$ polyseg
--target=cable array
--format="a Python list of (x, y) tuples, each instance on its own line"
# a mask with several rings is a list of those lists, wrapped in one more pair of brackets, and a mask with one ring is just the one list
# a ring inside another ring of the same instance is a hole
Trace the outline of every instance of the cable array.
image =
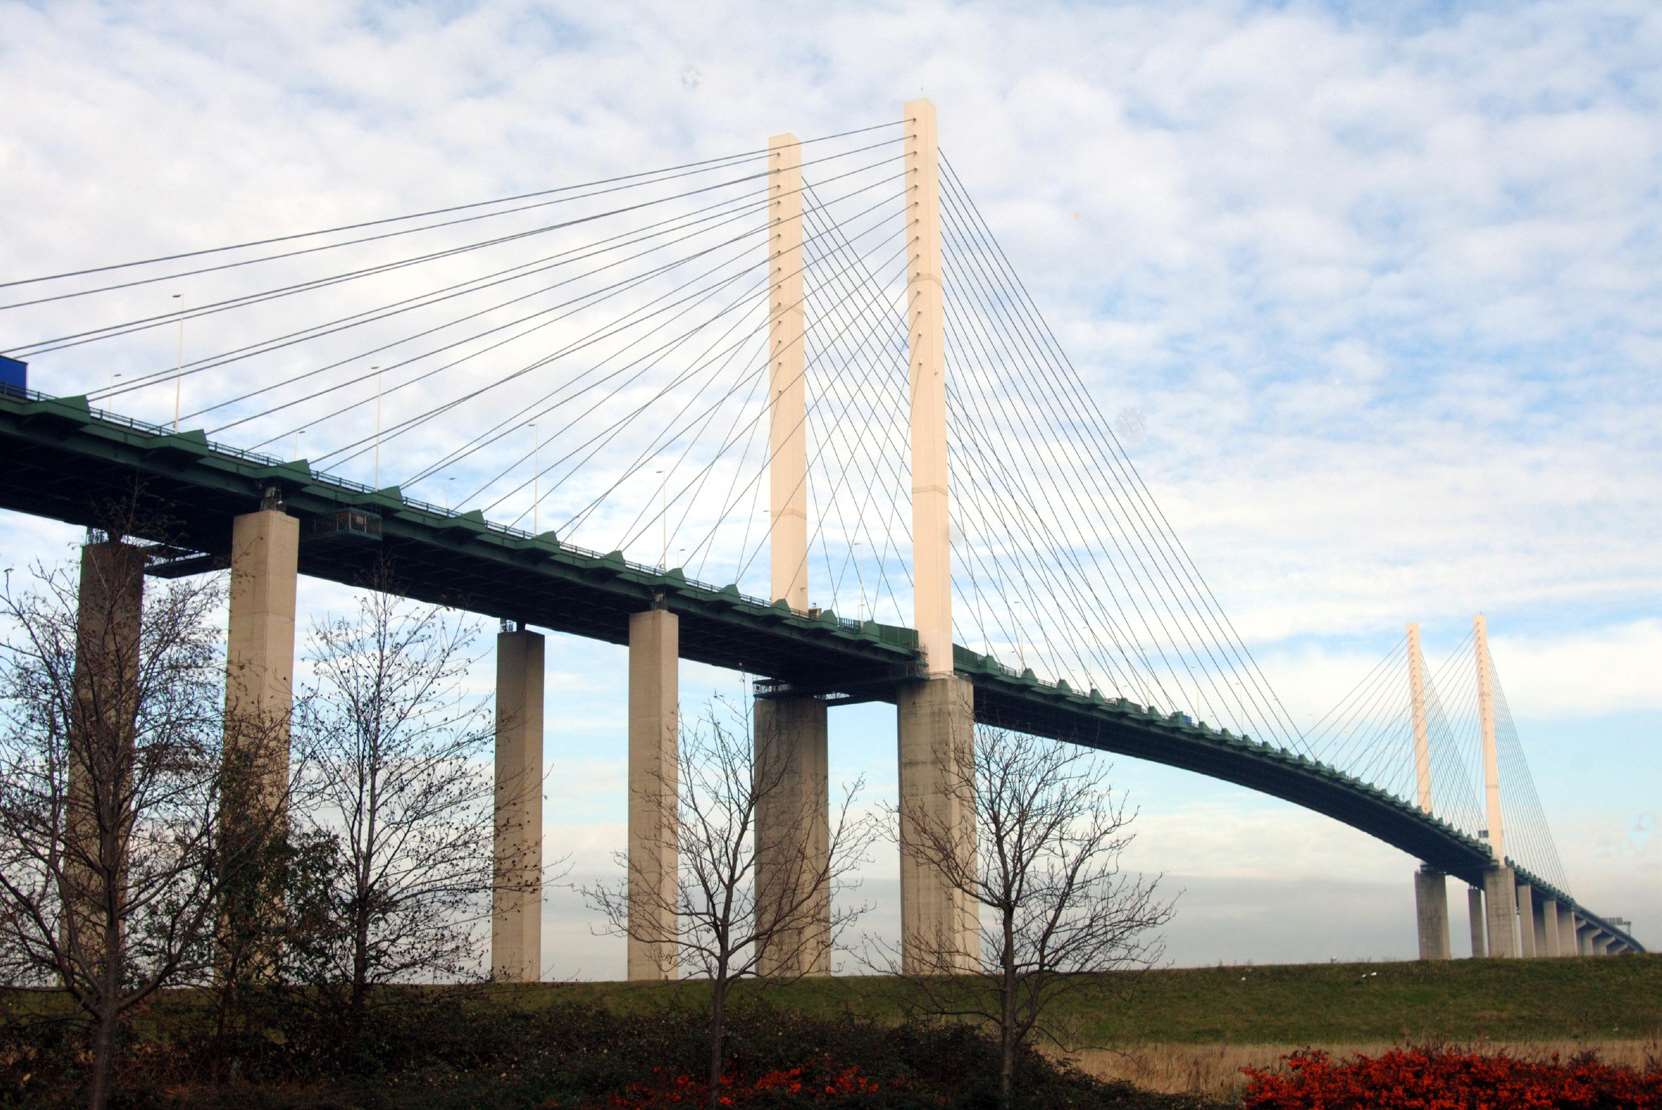
[(1117, 693), (1165, 710), (1185, 710), (1219, 726), (1296, 751), (1310, 751), (1304, 738), (1180, 541), (984, 218), (944, 152), (941, 167), (948, 361), (955, 370), (949, 408), (955, 408), (955, 497), (981, 525), (970, 544), (997, 564), (979, 581), (996, 604), (1009, 607), (1013, 636), (980, 638), (983, 650), (1068, 680), (1075, 687)]
[[(1418, 800), (1407, 636), (1402, 638), (1307, 733), (1324, 763), (1413, 803)], [(1431, 813), (1474, 839), (1487, 839), (1488, 819), (1484, 798), (1483, 735), (1478, 695), (1475, 635), (1470, 632), (1433, 671), (1421, 659), (1431, 777)], [(1489, 679), (1494, 693), (1496, 746), (1500, 774), (1502, 818), (1508, 856), (1539, 877), (1567, 892), (1568, 883), (1492, 659)]]
[[(28, 336), (8, 343), (8, 354), (66, 374), (98, 351), (114, 376), (76, 383), (94, 402), (121, 402), (240, 445), (295, 459), (584, 546), (766, 593), (771, 406), (770, 203), (779, 198), (762, 149), (635, 173), (92, 266), (0, 282), (0, 326)], [(1407, 800), (1419, 801), (1408, 671), (1417, 661), (1424, 676), (1432, 812), (1472, 836), (1485, 829), (1472, 638), (1431, 674), (1401, 640), (1313, 728), (1299, 729), (1172, 526), (946, 155), (940, 169), (955, 640), (1008, 666), (1204, 721), (1306, 755)], [(909, 626), (913, 607), (903, 121), (804, 140), (800, 227), (809, 530), (806, 573), (812, 605), (862, 619)], [(1561, 887), (1564, 876), (1497, 676), (1493, 677), (1504, 806), (1514, 857)]]
[[(454, 508), (476, 508), (495, 518), (652, 564), (695, 563), (699, 575), (738, 579), (758, 571), (757, 476), (766, 474), (769, 176), (764, 149), (628, 175), (226, 244), (1, 283), (0, 325), (37, 327), (31, 339), (9, 343), (10, 354), (35, 362), (36, 381), (96, 343), (120, 373), (82, 389), (95, 402), (121, 401), (160, 423), (173, 407), (180, 427), (201, 427), (216, 440), (292, 458)], [(855, 325), (870, 314), (864, 291), (837, 277), (838, 267), (891, 270), (903, 255), (899, 122), (804, 140), (801, 163), (817, 188), (804, 249), (820, 275), (804, 342), (817, 392), (809, 428), (861, 419), (838, 394), (853, 368), (828, 357), (833, 346), (864, 341)], [(145, 312), (140, 299), (184, 283), (184, 292)], [(882, 557), (889, 572), (901, 556), (892, 540)], [(836, 257), (821, 247), (835, 235)]]

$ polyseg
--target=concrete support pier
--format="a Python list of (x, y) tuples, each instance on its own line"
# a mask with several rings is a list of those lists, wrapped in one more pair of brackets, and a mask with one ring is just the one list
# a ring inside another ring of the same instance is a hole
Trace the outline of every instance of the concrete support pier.
[(108, 948), (105, 936), (107, 917), (103, 901), (108, 876), (126, 865), (119, 844), (102, 840), (99, 830), (123, 819), (129, 808), (124, 801), (134, 742), (141, 634), (144, 555), (139, 547), (111, 539), (82, 547), (78, 596), (73, 691), (67, 740), (65, 847), (67, 855), (60, 892), (63, 902), (59, 941), (71, 951), (100, 961)]
[(1576, 931), (1573, 912), (1560, 902), (1557, 906), (1557, 934), (1556, 951), (1559, 956), (1566, 957), (1579, 955), (1576, 940)]
[(249, 794), (230, 791), (226, 800), (247, 819), (264, 821), (285, 805), (288, 781), (290, 716), (292, 712), (299, 521), (274, 506), (236, 517), (233, 522), (227, 646), (226, 723), (227, 758), (246, 760)]
[(494, 980), (532, 983), (540, 979), (540, 934), (542, 891), (542, 810), (545, 637), (521, 629), (499, 633), (497, 641), (494, 841), (494, 865), (490, 969)]
[(816, 697), (799, 695), (755, 700), (755, 774), (760, 790), (755, 818), (756, 884), (759, 914), (792, 922), (760, 956), (759, 972), (765, 976), (829, 975), (831, 971), (831, 912), (829, 882), (829, 809), (827, 704)]
[(1415, 874), (1414, 884), (1418, 935), (1419, 958), (1423, 960), (1445, 960), (1451, 957), (1451, 942), (1446, 877), (1442, 872), (1422, 866)]
[(1468, 902), (1471, 954), (1472, 958), (1483, 958), (1486, 954), (1486, 930), (1483, 893), (1482, 889), (1474, 886), (1468, 888)]
[(1539, 959), (1557, 956), (1555, 941), (1556, 927), (1556, 900), (1544, 899), (1537, 893), (1533, 899), (1532, 928), (1534, 935), (1534, 952)]
[(676, 978), (675, 913), (678, 872), (678, 616), (666, 610), (656, 609), (631, 615), (629, 625), (628, 750), (628, 907), (627, 976), (630, 981)]
[(900, 686), (898, 701), (900, 840), (900, 877), (902, 912), (902, 966), (907, 975), (971, 970), (977, 963), (979, 945), (978, 904), (946, 882), (937, 867), (918, 855), (915, 845), (919, 826), (951, 840), (963, 854), (965, 865), (974, 865), (976, 832), (973, 799), (965, 797), (963, 786), (973, 754), (973, 685), (957, 676), (941, 676)]
[(1559, 934), (1559, 904), (1556, 899), (1542, 899), (1537, 906), (1538, 924), (1537, 951), (1540, 955), (1555, 958), (1563, 954), (1560, 947)]
[(1489, 955), (1496, 958), (1516, 958), (1519, 954), (1516, 923), (1516, 886), (1513, 869), (1503, 866), (1492, 866), (1485, 871), (1484, 895), (1486, 930)]
[(1534, 958), (1537, 954), (1535, 922), (1535, 902), (1533, 888), (1528, 884), (1519, 884), (1516, 892), (1518, 911), (1519, 941), (1520, 942), (1519, 955), (1524, 958)]

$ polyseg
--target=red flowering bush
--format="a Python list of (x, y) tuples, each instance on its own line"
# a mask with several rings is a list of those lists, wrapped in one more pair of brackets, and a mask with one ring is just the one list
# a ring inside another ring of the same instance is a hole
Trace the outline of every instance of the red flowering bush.
[(1249, 1080), (1242, 1106), (1267, 1110), (1294, 1110), (1300, 1108), (1396, 1107), (1423, 1110), (1461, 1110), (1483, 1108), (1585, 1108), (1603, 1110), (1662, 1108), (1662, 1070), (1640, 1071), (1601, 1063), (1589, 1053), (1561, 1062), (1556, 1055), (1546, 1061), (1531, 1061), (1501, 1053), (1490, 1055), (1434, 1049), (1395, 1049), (1374, 1058), (1358, 1055), (1341, 1061), (1315, 1049), (1285, 1056), (1284, 1067), (1276, 1069), (1243, 1068)]
[[(829, 1059), (819, 1058), (807, 1065), (769, 1071), (748, 1079), (724, 1073), (719, 1083), (718, 1104), (722, 1106), (756, 1106), (775, 1105), (781, 1102), (855, 1104), (879, 1093), (879, 1084), (862, 1073), (856, 1064), (838, 1068)], [(654, 1110), (659, 1107), (706, 1105), (708, 1098), (707, 1083), (688, 1074), (672, 1075), (660, 1069), (651, 1081), (631, 1084), (624, 1092), (612, 1095), (610, 1106), (617, 1110)]]

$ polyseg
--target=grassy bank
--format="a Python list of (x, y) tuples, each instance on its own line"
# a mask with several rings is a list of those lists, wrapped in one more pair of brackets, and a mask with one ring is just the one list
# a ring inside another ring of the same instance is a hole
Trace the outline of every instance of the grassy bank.
[[(1283, 1044), (1418, 1041), (1584, 1041), (1639, 1040), (1662, 1036), (1662, 955), (1603, 959), (1422, 962), (1306, 965), (1159, 970), (1111, 981), (1112, 990), (1103, 998), (1065, 1004), (1062, 1013), (1082, 1044), (1194, 1043)], [(904, 982), (878, 977), (840, 977), (774, 986), (746, 982), (741, 992), (810, 1016), (827, 1018), (849, 1013), (878, 1020), (899, 1020), (910, 997)], [(492, 996), (508, 1006), (537, 1008), (563, 999), (597, 1004), (619, 1012), (651, 1012), (676, 1003), (695, 1004), (703, 988), (697, 983), (667, 984), (581, 983), (495, 989)]]
[[(1454, 1044), (1527, 1056), (1595, 1050), (1613, 1062), (1643, 1066), (1662, 1053), (1662, 956), (1596, 960), (1487, 961), (1167, 970), (1102, 980), (1093, 994), (1071, 997), (1059, 1010), (1074, 1072), (1029, 1056), (1022, 1081), (1035, 1092), (1032, 1105), (1171, 1109), (1234, 1101), (1244, 1065), (1267, 1066), (1292, 1048), (1323, 1047), (1342, 1055), (1408, 1042)], [(166, 992), (135, 1021), (119, 1074), (132, 1104), (276, 1110), (319, 1105), (429, 1108), (485, 1105), (534, 1108), (606, 1105), (614, 1093), (680, 1073), (701, 1074), (703, 984), (598, 983), (388, 988), (380, 992), (368, 1028), (348, 1045), (293, 992), (261, 993), (248, 1025), (226, 1040), (215, 1035), (211, 995), (192, 991)], [(882, 1093), (847, 1105), (981, 1106), (995, 1056), (987, 1038), (969, 1029), (905, 1023), (910, 985), (891, 978), (845, 977), (777, 985), (746, 982), (737, 993), (730, 1053), (737, 1074), (753, 1078), (781, 1068), (855, 1068)], [(67, 999), (54, 992), (0, 992), (0, 1105), (74, 1105), (83, 1044), (64, 1022), (33, 1020), (68, 1016)]]

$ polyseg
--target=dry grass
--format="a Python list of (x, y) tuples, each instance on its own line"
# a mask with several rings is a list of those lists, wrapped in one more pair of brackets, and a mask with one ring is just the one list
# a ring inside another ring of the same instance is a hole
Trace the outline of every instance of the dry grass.
[[(1060, 1055), (1088, 1074), (1104, 1079), (1128, 1081), (1146, 1090), (1227, 1099), (1238, 1096), (1244, 1087), (1243, 1067), (1273, 1067), (1284, 1055), (1300, 1049), (1317, 1048), (1336, 1056), (1375, 1055), (1400, 1045), (1400, 1041), (1367, 1043), (1277, 1044), (1216, 1044), (1144, 1043), (1120, 1049), (1091, 1049)], [(1591, 1050), (1604, 1062), (1637, 1068), (1662, 1066), (1662, 1037), (1637, 1040), (1477, 1041), (1452, 1047), (1487, 1053), (1505, 1052), (1523, 1058), (1568, 1057)]]

